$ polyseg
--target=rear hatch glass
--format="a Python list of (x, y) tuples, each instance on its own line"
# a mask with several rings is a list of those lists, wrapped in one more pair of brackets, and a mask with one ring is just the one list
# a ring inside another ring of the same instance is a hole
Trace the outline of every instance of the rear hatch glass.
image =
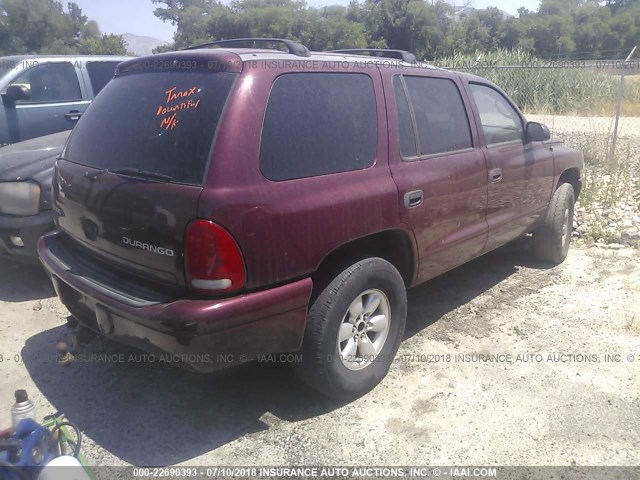
[(184, 232), (189, 222), (197, 217), (198, 203), (217, 126), (237, 73), (209, 71), (199, 72), (146, 71), (118, 76), (107, 85), (78, 122), (57, 165), (53, 192), (59, 215), (57, 221), (60, 228), (69, 238), (81, 243), (76, 249), (79, 256), (93, 257), (98, 262), (106, 262), (117, 271), (157, 284), (181, 289), (185, 288), (183, 264)]
[(215, 131), (231, 86), (238, 74), (223, 72), (212, 73), (208, 72), (161, 71), (131, 74), (117, 77), (106, 86), (85, 113), (73, 132), (63, 155), (66, 160), (100, 169), (115, 170), (125, 168), (152, 172), (169, 177), (174, 183), (202, 184)]

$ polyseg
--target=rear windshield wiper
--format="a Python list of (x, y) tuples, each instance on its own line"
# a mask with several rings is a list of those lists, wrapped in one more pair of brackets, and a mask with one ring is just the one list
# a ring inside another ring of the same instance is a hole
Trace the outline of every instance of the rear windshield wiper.
[(109, 169), (108, 171), (112, 173), (149, 179), (168, 182), (172, 180), (172, 176), (161, 174), (156, 172), (133, 168), (119, 168), (117, 169)]

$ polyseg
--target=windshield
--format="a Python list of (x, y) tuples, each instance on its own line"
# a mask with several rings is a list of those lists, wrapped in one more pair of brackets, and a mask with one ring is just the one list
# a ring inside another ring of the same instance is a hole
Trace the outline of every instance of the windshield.
[(84, 114), (73, 131), (63, 155), (68, 161), (108, 170), (139, 170), (165, 176), (178, 183), (202, 184), (213, 139), (226, 99), (237, 74), (233, 73), (185, 72), (162, 71), (150, 73), (138, 73), (117, 77), (104, 88)]

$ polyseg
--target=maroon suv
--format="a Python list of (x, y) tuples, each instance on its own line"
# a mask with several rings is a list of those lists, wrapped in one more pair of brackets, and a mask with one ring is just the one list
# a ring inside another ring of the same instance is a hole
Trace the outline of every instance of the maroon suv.
[(302, 352), (295, 366), (304, 381), (328, 395), (345, 398), (364, 394), (383, 379), (403, 338), (407, 306), (406, 290), (532, 231), (535, 254), (555, 264), (565, 259), (571, 236), (574, 202), (581, 188), (582, 155), (551, 138), (545, 126), (527, 121), (506, 94), (486, 79), (416, 64), (406, 51), (374, 51), (310, 53), (304, 46), (283, 40), (268, 40), (287, 49), (229, 48), (243, 43), (226, 42), (126, 61), (79, 121), (56, 165), (53, 190), (58, 230), (40, 239), (38, 254), (54, 280), (56, 291), (80, 326), (204, 372), (276, 352)]

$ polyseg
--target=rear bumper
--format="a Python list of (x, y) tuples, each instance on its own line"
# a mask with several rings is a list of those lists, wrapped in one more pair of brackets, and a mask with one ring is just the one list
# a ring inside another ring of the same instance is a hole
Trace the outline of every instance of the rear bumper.
[(38, 244), (38, 252), (43, 265), (50, 272), (58, 296), (72, 314), (83, 325), (107, 338), (139, 348), (149, 353), (160, 355), (162, 359), (201, 372), (208, 372), (248, 361), (262, 354), (297, 351), (302, 344), (308, 304), (313, 284), (309, 278), (263, 291), (217, 300), (183, 299), (157, 301), (142, 299), (137, 302), (86, 275), (73, 264), (73, 258), (60, 258), (59, 249), (53, 248), (58, 240), (59, 232), (53, 232), (41, 238)]
[[(54, 214), (53, 210), (45, 210), (36, 215), (30, 216), (12, 216), (0, 214), (0, 255), (7, 255), (17, 260), (22, 260), (32, 263), (38, 263), (37, 243), (40, 236), (54, 228)], [(11, 236), (20, 237), (24, 243), (23, 247), (15, 246), (10, 239)]]

